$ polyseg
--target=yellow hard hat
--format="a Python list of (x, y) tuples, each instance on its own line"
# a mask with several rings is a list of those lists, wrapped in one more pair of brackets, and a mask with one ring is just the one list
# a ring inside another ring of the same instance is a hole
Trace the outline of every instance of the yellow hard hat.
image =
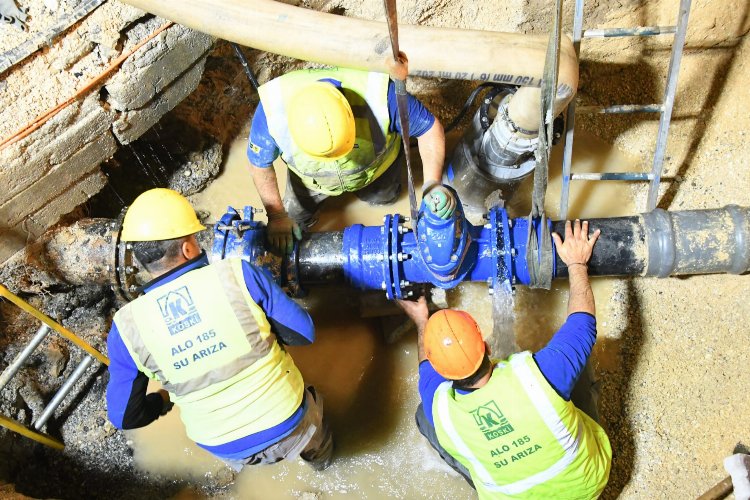
[(192, 206), (186, 198), (174, 190), (162, 188), (156, 188), (147, 191), (138, 196), (128, 209), (124, 218), (120, 241), (152, 241), (172, 239), (190, 235), (205, 229), (203, 225), (199, 222)]
[(352, 150), (355, 140), (355, 124), (351, 106), (342, 93), (332, 83), (320, 82), (315, 82), (298, 91), (291, 99), (287, 111), (288, 128), (294, 141), (305, 153), (314, 158), (322, 161), (339, 159), (345, 156)]

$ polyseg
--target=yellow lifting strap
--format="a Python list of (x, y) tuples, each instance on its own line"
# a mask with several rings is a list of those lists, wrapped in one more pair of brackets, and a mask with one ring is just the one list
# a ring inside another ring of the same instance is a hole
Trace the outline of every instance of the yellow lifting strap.
[[(62, 336), (81, 348), (94, 358), (104, 364), (109, 366), (109, 359), (103, 354), (78, 336), (32, 306), (11, 292), (4, 286), (0, 284), (0, 296), (8, 300), (24, 311), (41, 321), (46, 326), (56, 331)], [(61, 441), (46, 434), (28, 428), (24, 425), (10, 418), (0, 415), (0, 426), (8, 429), (47, 446), (57, 449), (62, 450), (65, 446)], [(50, 405), (49, 413), (45, 407), (45, 412), (50, 416), (56, 407), (55, 403)], [(91, 361), (89, 357), (86, 364), (82, 363), (81, 374)], [(11, 371), (5, 378), (7, 382), (15, 373)], [(62, 394), (59, 402), (67, 394)], [(27, 348), (32, 350), (35, 345)], [(37, 427), (40, 428), (42, 424)]]

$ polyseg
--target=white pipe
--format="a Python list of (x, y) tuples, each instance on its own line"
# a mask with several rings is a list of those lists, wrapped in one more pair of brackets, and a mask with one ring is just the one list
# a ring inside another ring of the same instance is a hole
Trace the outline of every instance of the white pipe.
[[(191, 28), (217, 37), (261, 50), (325, 64), (387, 73), (386, 62), (390, 55), (390, 45), (387, 26), (384, 22), (365, 20), (314, 11), (270, 0), (123, 0), (125, 3)], [(529, 131), (538, 130), (540, 114), (540, 82), (543, 72), (548, 36), (408, 25), (399, 25), (399, 43), (402, 51), (408, 56), (410, 75), (456, 79), (491, 81), (524, 86), (515, 95), (509, 107), (509, 116), (516, 126)], [(572, 43), (567, 37), (562, 36), (556, 112), (561, 111), (574, 95), (578, 81), (578, 64)]]

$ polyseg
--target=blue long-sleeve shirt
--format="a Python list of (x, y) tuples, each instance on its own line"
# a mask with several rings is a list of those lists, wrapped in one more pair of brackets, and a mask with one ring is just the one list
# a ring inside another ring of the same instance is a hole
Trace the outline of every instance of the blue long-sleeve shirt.
[[(107, 389), (107, 401), (109, 420), (119, 429), (129, 429), (143, 427), (159, 417), (162, 407), (162, 398), (158, 393), (146, 394), (148, 379), (137, 367), (130, 355), (119, 333), (117, 325), (113, 322), (107, 341), (110, 363), (109, 368), (110, 378)], [(252, 298), (264, 311), (273, 331), (280, 342), (289, 345), (305, 345), (314, 342), (314, 328), (310, 316), (281, 290), (264, 271), (243, 261), (242, 266), (244, 282)], [(218, 446), (200, 446), (223, 458), (243, 458), (263, 449), (291, 433), (301, 420), (305, 410), (304, 403), (285, 421), (267, 430)], [(156, 279), (144, 288), (147, 293), (195, 269), (208, 265), (207, 256), (202, 254)]]
[[(561, 397), (568, 401), (575, 385), (586, 364), (596, 339), (596, 321), (593, 315), (583, 312), (579, 312), (569, 315), (566, 321), (544, 348), (532, 355), (544, 377)], [(435, 391), (446, 379), (437, 373), (426, 359), (419, 364), (419, 390), (425, 414), (429, 421), (434, 424), (432, 409)], [(469, 391), (458, 391), (464, 393)]]
[[(259, 103), (252, 120), (247, 151), (247, 155), (250, 162), (257, 167), (264, 168), (270, 167), (275, 159), (280, 156), (281, 152), (276, 142), (271, 135), (268, 128), (267, 118), (262, 103)], [(430, 130), (436, 119), (419, 100), (408, 94), (408, 119), (410, 136), (419, 137)], [(390, 121), (389, 132), (401, 133), (400, 123), (398, 119), (398, 110), (394, 84), (391, 80), (388, 85), (387, 98)], [(321, 81), (329, 82), (340, 88), (342, 82), (332, 79), (322, 79)]]

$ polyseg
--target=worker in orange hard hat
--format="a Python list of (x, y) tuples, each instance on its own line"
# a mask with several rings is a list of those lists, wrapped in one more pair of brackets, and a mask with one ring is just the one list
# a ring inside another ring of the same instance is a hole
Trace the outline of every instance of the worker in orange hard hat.
[[(357, 197), (373, 205), (383, 205), (395, 202), (400, 194), (402, 169), (404, 157), (394, 84), (387, 74), (340, 68), (295, 71), (274, 79), (259, 87), (260, 102), (253, 117), (247, 149), (253, 180), (268, 215), (267, 235), (271, 244), (281, 250), (291, 251), (294, 239), (302, 237), (300, 228), (307, 229), (317, 221), (318, 205), (327, 198), (354, 191)], [(451, 192), (441, 185), (445, 145), (443, 126), (417, 99), (408, 95), (408, 121), (411, 135), (417, 138), (423, 166), (423, 196), (435, 197), (427, 206), (440, 216), (447, 219), (454, 212), (456, 201)], [(288, 168), (286, 190), (282, 201), (273, 164), (280, 155)], [(400, 62), (397, 70), (405, 72), (405, 66)]]
[(598, 229), (589, 239), (587, 222), (566, 223), (565, 240), (554, 234), (557, 252), (568, 268), (570, 283), (568, 318), (546, 347), (535, 353), (521, 352), (502, 360), (490, 359), (490, 352), (474, 319), (464, 311), (442, 310), (429, 317), (424, 296), (415, 302), (399, 301), (400, 305), (415, 323), (418, 331), (419, 390), (422, 401), (415, 416), (418, 428), (440, 455), (476, 489), (480, 498), (596, 498), (607, 484), (611, 463), (611, 447), (604, 430), (597, 424), (595, 403), (583, 413), (571, 400), (584, 380), (588, 359), (596, 339), (595, 304), (587, 273), (587, 264), (599, 234)]

